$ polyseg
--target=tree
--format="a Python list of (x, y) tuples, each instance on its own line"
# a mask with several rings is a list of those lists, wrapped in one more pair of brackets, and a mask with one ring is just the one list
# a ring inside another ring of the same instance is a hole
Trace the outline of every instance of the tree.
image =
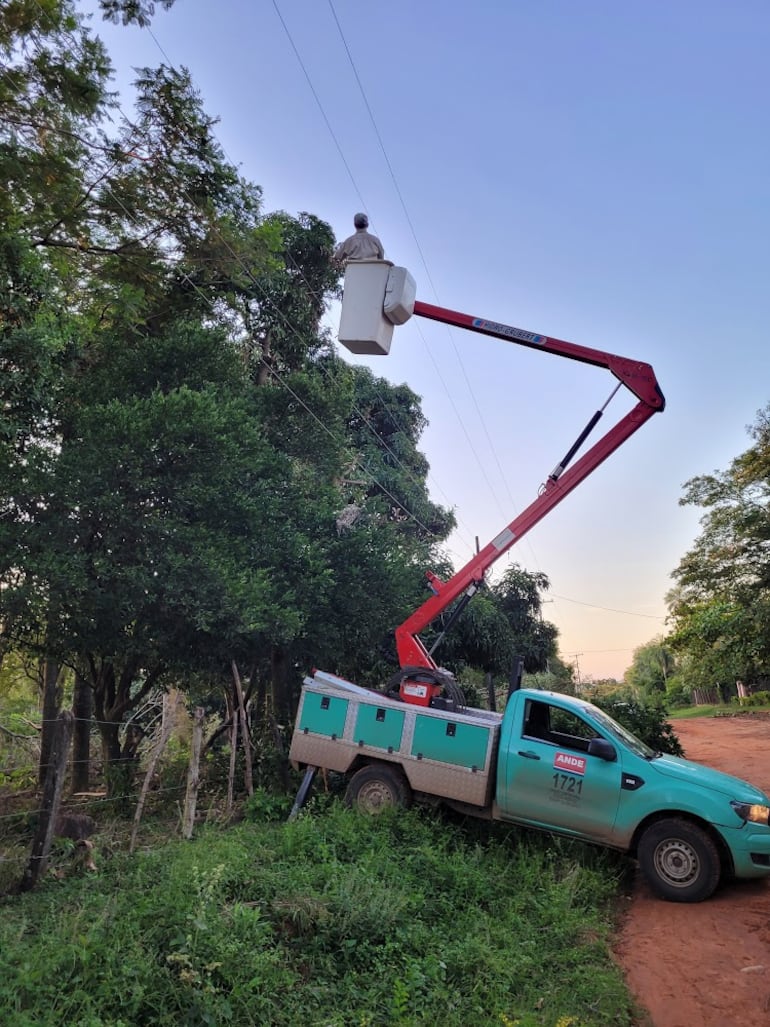
[(403, 535), (438, 543), (446, 539), (456, 523), (453, 513), (430, 500), (427, 487), (428, 462), (417, 446), (427, 423), (420, 406), (420, 398), (405, 384), (394, 386), (363, 368), (353, 370), (353, 395), (346, 427), (351, 450), (350, 462), (340, 483), (352, 500), (375, 507), (387, 520), (401, 522)]
[(527, 572), (516, 564), (512, 564), (493, 588), (501, 609), (511, 627), (515, 651), (524, 658), (524, 669), (530, 673), (547, 670), (548, 660), (556, 657), (556, 643), (558, 632), (554, 625), (542, 619), (542, 605), (541, 594), (551, 586), (546, 574), (539, 572)]
[[(378, 640), (413, 607), (426, 567), (454, 523), (452, 514), (429, 501), (426, 462), (416, 447), (425, 422), (416, 396), (339, 362), (319, 325), (326, 298), (337, 286), (330, 227), (311, 215), (261, 214), (261, 193), (226, 163), (188, 74), (174, 69), (139, 69), (137, 112), (108, 137), (103, 116), (110, 108), (107, 56), (68, 3), (18, 4), (0, 11), (0, 38), (17, 86), (0, 94), (0, 180), (8, 230), (0, 251), (9, 273), (0, 279), (0, 356), (9, 375), (0, 384), (8, 413), (0, 470), (5, 499), (0, 520), (0, 614), (5, 640), (49, 660), (52, 701), (60, 663), (74, 669), (79, 699), (91, 688), (113, 790), (121, 787), (137, 740), (124, 731), (126, 720), (151, 690), (171, 680), (228, 674), (232, 659), (251, 668), (251, 685), (269, 686), (274, 712), (287, 717), (302, 668), (321, 655), (352, 674), (378, 663)], [(105, 7), (134, 21), (152, 15), (152, 3), (114, 3)], [(340, 513), (352, 496), (362, 511), (352, 530), (340, 530)]]
[(732, 461), (728, 471), (697, 477), (687, 482), (681, 503), (703, 507), (701, 535), (673, 573), (677, 584), (667, 598), (673, 624), (670, 643), (680, 656), (683, 675), (689, 684), (702, 686), (731, 685), (738, 679), (750, 682), (765, 682), (770, 676), (770, 476), (770, 406), (759, 412), (755, 424), (748, 429), (754, 444)]
[[(499, 581), (475, 596), (441, 645), (439, 660), (458, 675), (467, 667), (508, 678), (514, 656), (523, 656), (525, 671), (530, 674), (547, 671), (552, 660), (556, 660), (557, 628), (542, 619), (540, 593), (549, 587), (548, 577), (540, 572), (529, 572), (513, 563), (505, 572)], [(440, 621), (433, 630), (442, 629)]]
[[(0, 95), (3, 124), (0, 169), (7, 234), (0, 248), (6, 267), (0, 335), (7, 420), (1, 473), (6, 500), (0, 525), (3, 629), (6, 637), (49, 659), (50, 699), (56, 705), (57, 662), (67, 661), (92, 688), (109, 765), (127, 755), (118, 738), (123, 720), (149, 690), (171, 673), (215, 665), (252, 646), (259, 633), (291, 636), (303, 618), (290, 589), (281, 592), (277, 567), (317, 564), (309, 540), (290, 530), (302, 468), (270, 444), (244, 370), (245, 321), (234, 319), (256, 295), (269, 313), (258, 277), (294, 276), (293, 309), (273, 311), (273, 316), (296, 316), (301, 300), (319, 316), (324, 302), (314, 293), (336, 280), (329, 268), (323, 278), (319, 253), (330, 249), (331, 231), (316, 219), (261, 219), (259, 190), (243, 182), (223, 158), (187, 73), (166, 69), (140, 71), (137, 117), (125, 120), (116, 138), (107, 139), (100, 122), (109, 105), (108, 63), (101, 44), (91, 38), (70, 4), (14, 4), (0, 14), (0, 42), (11, 66)], [(297, 331), (308, 350), (309, 317)], [(316, 261), (305, 277), (297, 255)]]
[(659, 637), (637, 648), (634, 652), (632, 663), (624, 675), (624, 683), (635, 692), (645, 695), (656, 693), (666, 693), (668, 681), (676, 671), (676, 662), (673, 654), (663, 638)]
[[(416, 447), (425, 422), (416, 397), (405, 387), (374, 379), (369, 372), (346, 364), (325, 351), (308, 359), (303, 370), (284, 377), (290, 389), (258, 389), (258, 399), (272, 440), (293, 457), (299, 491), (293, 520), (303, 528), (324, 574), (309, 580), (301, 571), (301, 564), (290, 562), (280, 568), (287, 589), (300, 599), (304, 614), (301, 629), (274, 651), (282, 667), (323, 665), (351, 678), (377, 686), (393, 672), (385, 665), (389, 633), (421, 602), (425, 568), (435, 564), (438, 549), (454, 522), (451, 514), (429, 501), (426, 481), (427, 463)], [(401, 457), (387, 470), (384, 461), (392, 458), (392, 447), (398, 447)], [(297, 692), (275, 705), (282, 715)], [(350, 520), (341, 516), (344, 511), (353, 511)], [(380, 417), (387, 428), (377, 429)]]

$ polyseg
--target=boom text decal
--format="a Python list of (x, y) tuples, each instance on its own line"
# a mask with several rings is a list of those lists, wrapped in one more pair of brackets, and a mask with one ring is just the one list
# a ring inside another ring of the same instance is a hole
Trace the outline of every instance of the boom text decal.
[(496, 333), (500, 335), (535, 344), (541, 345), (547, 342), (547, 337), (524, 330), (479, 318), (472, 319), (472, 327), (477, 328)]

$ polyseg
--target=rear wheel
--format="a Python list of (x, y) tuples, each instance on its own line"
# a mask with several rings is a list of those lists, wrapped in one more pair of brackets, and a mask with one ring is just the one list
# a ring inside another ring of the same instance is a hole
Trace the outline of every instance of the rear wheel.
[(715, 843), (706, 831), (689, 821), (677, 818), (669, 818), (652, 824), (641, 837), (638, 848), (638, 857), (641, 868), (652, 889), (660, 896), (670, 901), (687, 902), (697, 902), (708, 898), (717, 887), (721, 874), (720, 857)]
[(400, 807), (405, 808), (411, 805), (412, 795), (408, 782), (399, 770), (386, 764), (370, 764), (357, 771), (350, 780), (345, 797), (345, 801), (363, 812), (375, 814), (389, 807)]

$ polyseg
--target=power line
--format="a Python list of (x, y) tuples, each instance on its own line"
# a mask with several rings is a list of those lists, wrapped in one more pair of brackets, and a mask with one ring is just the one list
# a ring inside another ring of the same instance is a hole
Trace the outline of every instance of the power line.
[[(432, 278), (425, 255), (419, 240), (396, 175), (351, 52), (343, 31), (332, 0), (328, 0), (329, 6), (365, 107), (411, 233), (434, 295), (438, 300), (438, 292)], [(493, 484), (489, 478), (452, 395), (441, 373), (440, 367), (435, 359), (419, 324), (418, 330), (439, 379), (445, 390), (478, 466), (486, 482), (488, 488), (503, 516), (505, 515)], [(465, 381), (468, 392), (476, 409), (480, 423), (486, 435), (488, 445), (510, 497), (513, 502), (508, 483), (503, 472), (493, 441), (490, 435), (463, 362), (455, 343), (453, 333), (447, 325), (446, 330)]]
[(668, 618), (665, 616), (646, 614), (632, 611), (610, 608), (595, 604), (570, 598), (571, 597), (561, 596), (553, 593), (554, 598), (574, 604), (609, 612), (630, 616), (640, 617), (665, 622)]

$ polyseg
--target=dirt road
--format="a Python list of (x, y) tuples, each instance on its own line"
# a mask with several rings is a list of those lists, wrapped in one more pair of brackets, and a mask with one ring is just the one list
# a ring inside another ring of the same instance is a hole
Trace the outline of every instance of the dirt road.
[[(670, 903), (655, 898), (638, 875), (616, 951), (632, 993), (649, 1014), (646, 1024), (652, 1027), (770, 1027), (770, 881), (732, 883), (719, 889), (709, 901), (693, 905)], [(750, 781), (770, 794), (770, 717), (744, 717), (676, 721), (675, 728), (687, 757)]]

